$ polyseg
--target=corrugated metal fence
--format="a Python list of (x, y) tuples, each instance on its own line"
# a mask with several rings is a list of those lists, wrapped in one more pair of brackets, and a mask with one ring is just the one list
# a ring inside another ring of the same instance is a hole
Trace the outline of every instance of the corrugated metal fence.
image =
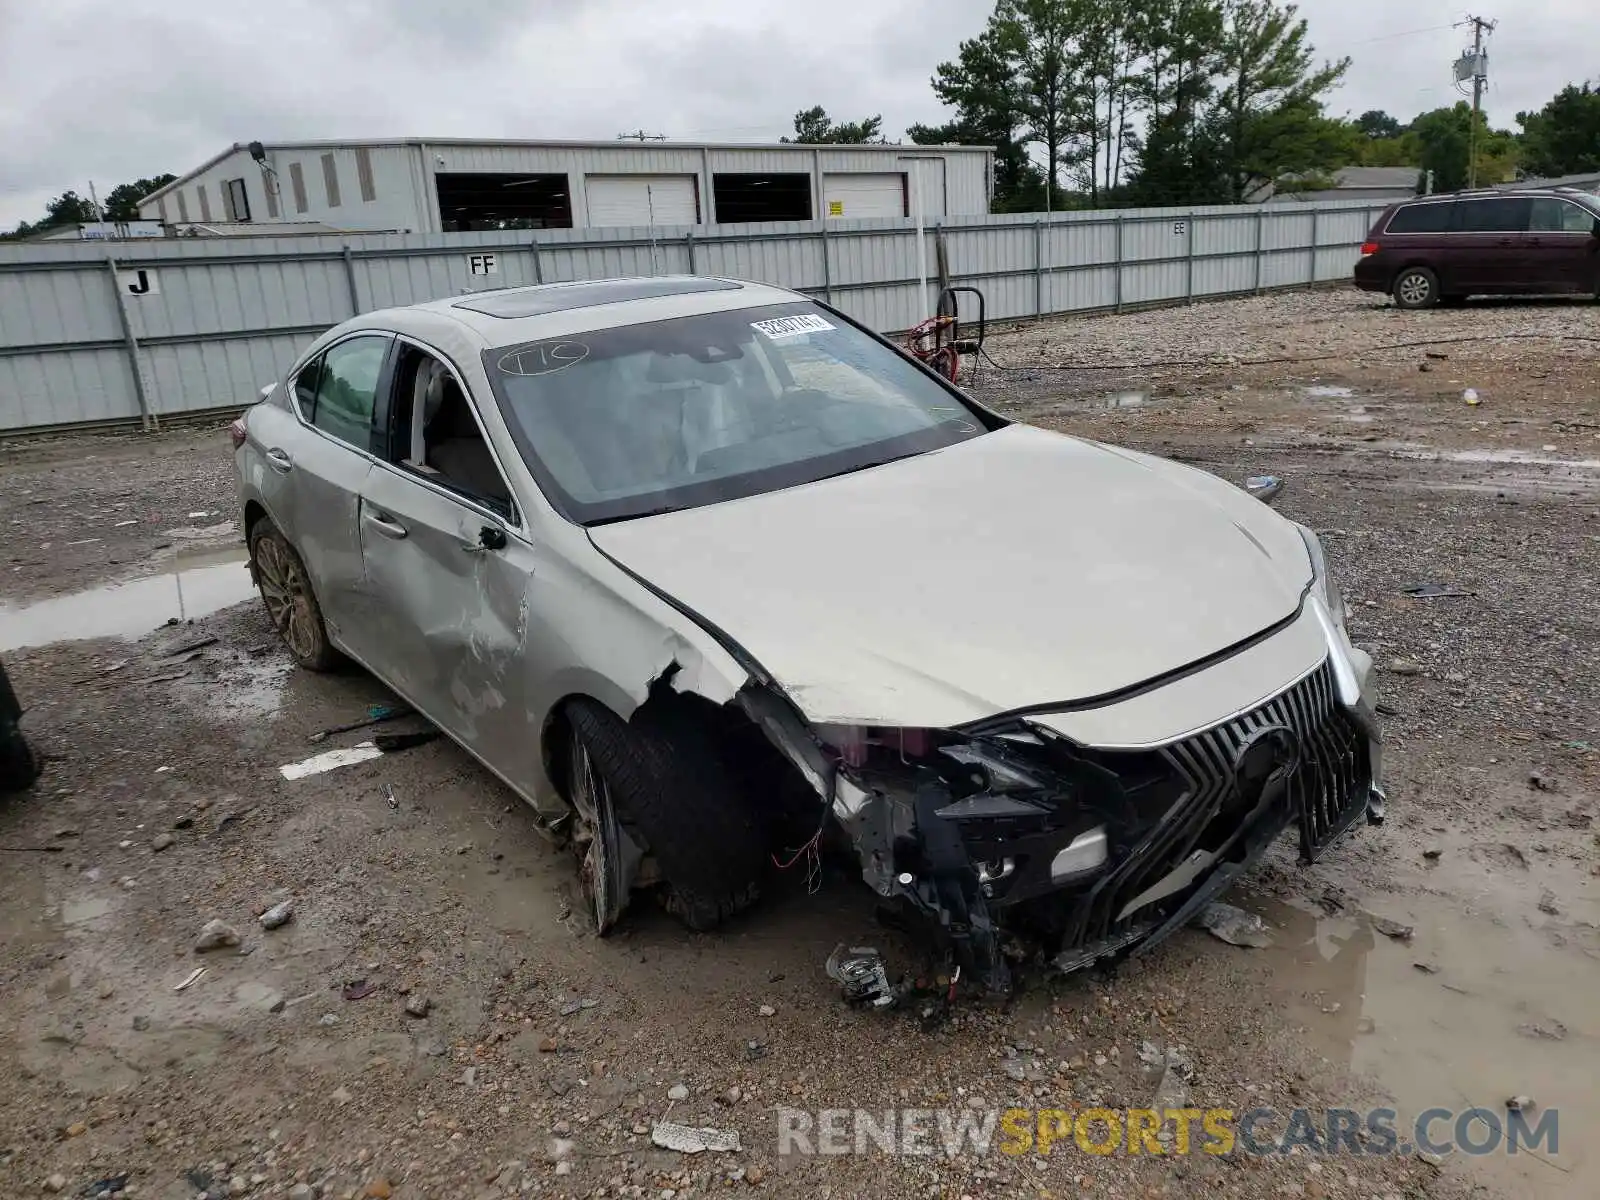
[(1317, 204), (1028, 214), (945, 219), (922, 239), (928, 290), (920, 294), (917, 231), (910, 220), (842, 221), (678, 228), (162, 240), (158, 242), (0, 245), (0, 433), (82, 424), (158, 422), (162, 417), (244, 405), (264, 383), (280, 378), (307, 340), (355, 313), (496, 287), (635, 274), (696, 273), (766, 281), (818, 295), (880, 331), (907, 329), (927, 314), (935, 288), (937, 244), (943, 242), (951, 282), (983, 289), (991, 319), (1081, 312), (1245, 293), (1346, 277), (1380, 204), (1344, 201)]

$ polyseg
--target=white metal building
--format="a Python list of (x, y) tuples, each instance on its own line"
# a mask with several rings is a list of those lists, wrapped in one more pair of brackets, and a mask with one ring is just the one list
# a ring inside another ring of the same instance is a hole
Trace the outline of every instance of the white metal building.
[(486, 229), (718, 224), (890, 217), (987, 214), (992, 190), (993, 151), (986, 147), (887, 145), (712, 144), (560, 141), (392, 140), (384, 141), (237, 144), (140, 202), (140, 216), (172, 224), (321, 222), (338, 229), (431, 232)]

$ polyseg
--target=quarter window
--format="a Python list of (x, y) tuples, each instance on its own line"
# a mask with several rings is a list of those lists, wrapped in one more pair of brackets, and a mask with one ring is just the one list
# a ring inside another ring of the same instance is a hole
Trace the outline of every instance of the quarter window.
[(1451, 227), (1452, 213), (1456, 205), (1452, 202), (1433, 202), (1402, 207), (1394, 213), (1386, 228), (1386, 232), (1394, 234), (1423, 233), (1434, 233), (1446, 231)]
[(1536, 232), (1591, 233), (1597, 218), (1585, 209), (1565, 200), (1548, 197), (1535, 197), (1532, 201), (1532, 216), (1529, 229)]
[(305, 365), (296, 375), (293, 386), (293, 393), (300, 412), (309, 420), (314, 412), (317, 387), (322, 366), (322, 360), (320, 357)]
[(1475, 233), (1519, 233), (1528, 230), (1531, 202), (1529, 197), (1501, 197), (1462, 201), (1457, 204), (1457, 231)]
[[(330, 348), (323, 357), (310, 417), (316, 427), (362, 450), (370, 450), (379, 381), (390, 343), (390, 338), (369, 336), (349, 339)], [(297, 394), (302, 386), (297, 378)]]

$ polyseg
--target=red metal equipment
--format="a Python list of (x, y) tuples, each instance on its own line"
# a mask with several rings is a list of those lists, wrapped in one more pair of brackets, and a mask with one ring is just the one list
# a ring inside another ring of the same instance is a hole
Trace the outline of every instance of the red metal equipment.
[[(907, 333), (907, 347), (910, 353), (932, 369), (955, 383), (958, 379), (961, 355), (981, 355), (986, 332), (986, 309), (984, 295), (973, 286), (948, 287), (939, 294), (935, 315), (921, 322)], [(959, 297), (964, 292), (976, 298), (977, 314), (975, 333), (971, 324), (964, 326), (961, 319)]]

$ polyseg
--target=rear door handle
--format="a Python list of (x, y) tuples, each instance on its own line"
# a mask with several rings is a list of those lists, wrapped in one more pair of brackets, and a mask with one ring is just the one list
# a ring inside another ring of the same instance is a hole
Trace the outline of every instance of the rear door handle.
[(408, 532), (404, 525), (385, 512), (368, 507), (363, 507), (363, 519), (380, 535), (393, 539), (405, 538)]
[(293, 459), (284, 449), (277, 447), (271, 447), (265, 453), (265, 457), (270, 467), (280, 473), (287, 473), (293, 468)]

